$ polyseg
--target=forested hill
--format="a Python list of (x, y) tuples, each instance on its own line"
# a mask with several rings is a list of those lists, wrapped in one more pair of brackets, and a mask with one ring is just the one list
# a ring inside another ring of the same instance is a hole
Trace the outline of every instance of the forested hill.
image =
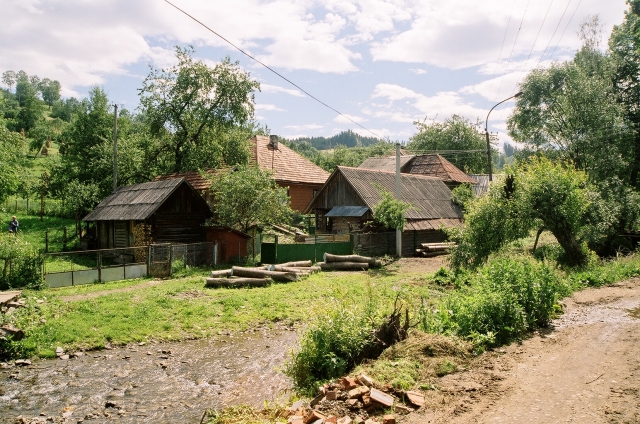
[(346, 147), (367, 146), (378, 143), (380, 140), (374, 137), (364, 137), (350, 130), (347, 130), (331, 137), (303, 137), (295, 139), (288, 139), (289, 143), (296, 143), (309, 142), (316, 150), (326, 150), (335, 148), (338, 144)]

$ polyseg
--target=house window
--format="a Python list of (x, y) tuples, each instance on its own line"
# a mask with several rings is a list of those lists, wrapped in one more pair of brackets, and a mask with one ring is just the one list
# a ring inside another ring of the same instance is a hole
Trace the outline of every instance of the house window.
[(314, 197), (318, 194), (319, 190), (315, 189), (313, 190), (313, 194), (312, 196)]

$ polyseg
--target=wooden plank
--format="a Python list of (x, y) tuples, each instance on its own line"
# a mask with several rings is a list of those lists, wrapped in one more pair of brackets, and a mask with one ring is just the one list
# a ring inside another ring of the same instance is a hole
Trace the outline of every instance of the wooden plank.
[(5, 304), (14, 300), (20, 297), (21, 293), (21, 291), (6, 291), (4, 292), (0, 292), (0, 304)]

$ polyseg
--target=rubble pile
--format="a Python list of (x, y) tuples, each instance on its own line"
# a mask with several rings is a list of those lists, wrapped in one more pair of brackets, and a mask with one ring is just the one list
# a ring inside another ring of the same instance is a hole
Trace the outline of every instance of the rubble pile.
[(378, 385), (368, 376), (362, 374), (357, 377), (345, 377), (337, 381), (323, 385), (318, 396), (309, 402), (302, 400), (295, 403), (290, 407), (287, 419), (287, 424), (396, 424), (396, 415), (407, 414), (416, 410), (424, 405), (425, 399), (422, 393), (414, 391), (397, 390), (388, 385), (382, 386)]

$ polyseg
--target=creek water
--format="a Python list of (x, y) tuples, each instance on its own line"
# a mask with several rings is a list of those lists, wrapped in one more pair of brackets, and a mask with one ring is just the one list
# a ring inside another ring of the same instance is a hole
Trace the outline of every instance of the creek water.
[(106, 350), (86, 352), (77, 357), (34, 361), (30, 366), (20, 367), (10, 364), (3, 364), (0, 374), (0, 422), (13, 422), (18, 417), (52, 417), (57, 422), (98, 422), (151, 423), (199, 422), (205, 410), (240, 404), (259, 406), (266, 400), (274, 399), (290, 389), (291, 381), (279, 371), (298, 335), (292, 327), (274, 330), (254, 330), (242, 333), (224, 334), (215, 339), (125, 346)]

